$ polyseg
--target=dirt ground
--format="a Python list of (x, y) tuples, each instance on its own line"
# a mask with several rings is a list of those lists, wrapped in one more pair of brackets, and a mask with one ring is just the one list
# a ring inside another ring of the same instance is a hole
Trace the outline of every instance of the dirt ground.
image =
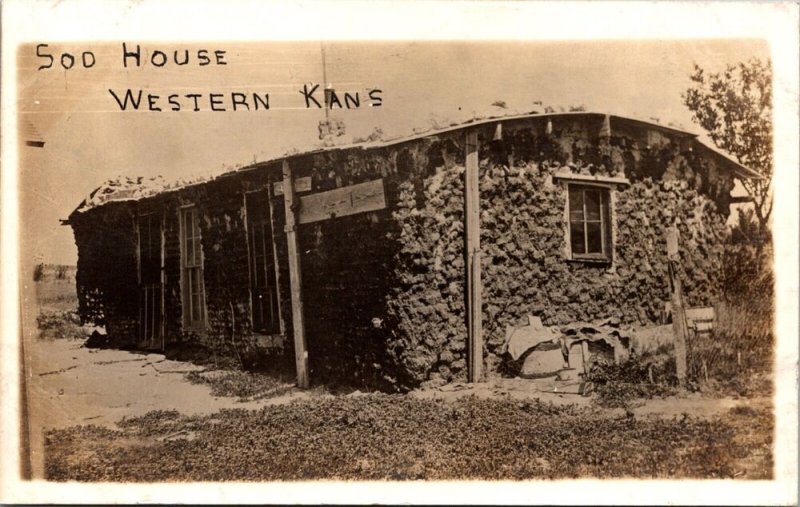
[(83, 340), (46, 340), (28, 339), (25, 345), (25, 355), (27, 360), (26, 377), (29, 405), (29, 427), (32, 473), (35, 478), (43, 477), (43, 459), (44, 431), (88, 424), (112, 428), (122, 419), (142, 415), (154, 410), (176, 410), (185, 415), (202, 415), (214, 413), (225, 408), (253, 408), (308, 397), (310, 393), (292, 389), (278, 397), (249, 402), (238, 402), (236, 398), (212, 396), (210, 386), (194, 384), (185, 379), (185, 373), (204, 369), (191, 363), (168, 360), (162, 355), (113, 350), (90, 349), (83, 347)]
[[(25, 313), (23, 348), (28, 405), (28, 426), (32, 475), (36, 478), (44, 478), (44, 435), (48, 430), (92, 426), (115, 430), (118, 422), (155, 411), (176, 411), (183, 416), (209, 416), (225, 409), (254, 409), (271, 405), (282, 405), (298, 400), (335, 398), (323, 387), (304, 391), (277, 379), (264, 383), (273, 388), (256, 396), (214, 396), (214, 382), (191, 382), (191, 376), (212, 380), (229, 374), (241, 381), (242, 372), (210, 371), (188, 362), (168, 360), (161, 354), (85, 348), (83, 339), (40, 339), (36, 323), (37, 310)], [(408, 398), (441, 401), (455, 406), (466, 397), (494, 400), (539, 400), (559, 406), (576, 405), (580, 407), (593, 406), (592, 398), (577, 394), (578, 383), (549, 380), (498, 379), (478, 384), (453, 383), (434, 389), (412, 391)], [(748, 414), (771, 408), (770, 397), (746, 398), (717, 397), (695, 393), (662, 399), (641, 400), (626, 409), (597, 409), (610, 418), (627, 417), (666, 419), (686, 415), (710, 420), (719, 416), (735, 425), (747, 425)], [(45, 311), (67, 311), (75, 308), (74, 281), (57, 280), (31, 287), (28, 300), (37, 300)], [(755, 434), (745, 426), (737, 430), (737, 443), (757, 451), (741, 463), (744, 476), (763, 477), (771, 455), (769, 448), (763, 448), (764, 435)], [(357, 398), (368, 394), (354, 391), (334, 395)], [(729, 417), (733, 410), (739, 410), (741, 417)]]
[[(330, 397), (324, 390), (301, 391), (295, 388), (284, 389), (278, 396), (243, 402), (233, 397), (213, 396), (209, 386), (190, 382), (184, 377), (187, 372), (202, 372), (203, 368), (190, 363), (168, 360), (162, 355), (114, 350), (85, 349), (82, 340), (27, 340), (25, 351), (28, 362), (26, 373), (29, 392), (31, 457), (33, 477), (43, 477), (44, 431), (90, 424), (114, 429), (117, 422), (130, 417), (141, 416), (153, 410), (176, 410), (184, 415), (209, 415), (222, 409), (239, 408), (251, 409), (314, 397)], [(592, 399), (576, 394), (553, 392), (554, 387), (566, 388), (551, 380), (502, 379), (479, 384), (452, 384), (436, 389), (411, 392), (410, 397), (451, 401), (471, 395), (481, 398), (535, 399), (560, 405), (590, 406)], [(637, 415), (653, 417), (694, 416), (710, 418), (739, 406), (764, 407), (770, 404), (770, 399), (711, 399), (697, 395), (648, 400), (632, 410)], [(345, 396), (360, 396), (356, 391)]]

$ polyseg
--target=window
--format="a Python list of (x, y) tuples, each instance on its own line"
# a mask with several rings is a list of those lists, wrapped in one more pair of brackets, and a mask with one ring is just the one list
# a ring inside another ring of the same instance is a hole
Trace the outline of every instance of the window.
[(181, 208), (180, 216), (181, 240), (183, 320), (185, 328), (195, 330), (203, 330), (205, 326), (205, 304), (202, 259), (201, 233), (199, 223), (199, 215), (195, 207)]
[(275, 334), (281, 332), (277, 286), (277, 280), (271, 221), (270, 207), (266, 197), (267, 191), (261, 191), (246, 194), (246, 207), (250, 272), (250, 281), (253, 330), (260, 333)]
[(584, 185), (568, 184), (569, 233), (569, 244), (572, 259), (606, 262), (611, 262), (610, 190), (605, 187)]

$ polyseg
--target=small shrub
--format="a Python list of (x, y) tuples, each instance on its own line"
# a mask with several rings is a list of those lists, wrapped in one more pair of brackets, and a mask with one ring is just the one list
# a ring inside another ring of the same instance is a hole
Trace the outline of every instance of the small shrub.
[(730, 413), (734, 415), (748, 417), (755, 417), (760, 415), (760, 411), (752, 407), (745, 405), (739, 405), (730, 409)]
[(677, 379), (675, 375), (675, 364), (674, 357), (666, 352), (665, 348), (660, 348), (655, 351), (641, 356), (636, 356), (617, 364), (606, 361), (600, 361), (594, 364), (585, 376), (586, 381), (594, 383), (596, 400), (599, 405), (611, 408), (628, 408), (631, 403), (639, 399), (650, 399), (656, 397), (665, 397), (676, 393)]

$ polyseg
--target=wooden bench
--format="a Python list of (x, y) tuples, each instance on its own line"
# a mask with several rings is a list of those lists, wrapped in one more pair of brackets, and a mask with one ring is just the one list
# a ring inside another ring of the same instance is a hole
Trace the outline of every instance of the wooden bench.
[[(693, 335), (702, 334), (711, 334), (715, 328), (716, 322), (716, 312), (714, 306), (708, 306), (704, 307), (686, 308), (685, 313), (688, 329)], [(671, 305), (668, 301), (664, 306), (664, 311), (661, 317), (662, 324), (668, 324), (671, 320), (672, 314)]]
[(685, 312), (686, 313), (687, 327), (694, 335), (703, 334), (710, 335), (714, 330), (716, 322), (716, 315), (715, 308), (711, 306), (703, 307), (687, 308)]

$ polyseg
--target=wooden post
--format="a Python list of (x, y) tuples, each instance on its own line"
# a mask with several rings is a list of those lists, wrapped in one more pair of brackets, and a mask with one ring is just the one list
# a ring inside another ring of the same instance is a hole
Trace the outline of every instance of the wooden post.
[(589, 362), (590, 358), (589, 345), (587, 340), (582, 340), (581, 342), (582, 364), (584, 374), (589, 374)]
[(162, 211), (161, 216), (160, 230), (161, 234), (160, 240), (161, 242), (160, 256), (161, 254), (160, 263), (160, 298), (161, 302), (160, 309), (160, 314), (159, 318), (160, 322), (161, 346), (161, 351), (166, 351), (166, 322), (166, 305), (165, 301), (166, 275), (165, 266), (166, 258), (165, 243), (166, 243), (165, 228), (166, 217)]
[(285, 211), (285, 231), (287, 239), (292, 311), (293, 333), (298, 387), (305, 390), (309, 387), (308, 364), (308, 355), (306, 345), (303, 304), (301, 287), (302, 279), (297, 239), (296, 200), (292, 173), (288, 161), (283, 160), (283, 184)]
[(467, 289), (467, 324), (469, 348), (468, 382), (480, 382), (482, 378), (483, 352), (482, 326), (481, 275), (480, 229), (478, 138), (476, 130), (469, 130), (466, 135), (465, 207), (466, 267)]
[(668, 266), (671, 290), (671, 307), (672, 314), (676, 363), (676, 375), (680, 386), (684, 387), (686, 383), (687, 369), (687, 350), (686, 339), (688, 332), (683, 302), (681, 281), (677, 271), (679, 261), (678, 238), (678, 230), (674, 227), (669, 227), (667, 231), (667, 242)]

